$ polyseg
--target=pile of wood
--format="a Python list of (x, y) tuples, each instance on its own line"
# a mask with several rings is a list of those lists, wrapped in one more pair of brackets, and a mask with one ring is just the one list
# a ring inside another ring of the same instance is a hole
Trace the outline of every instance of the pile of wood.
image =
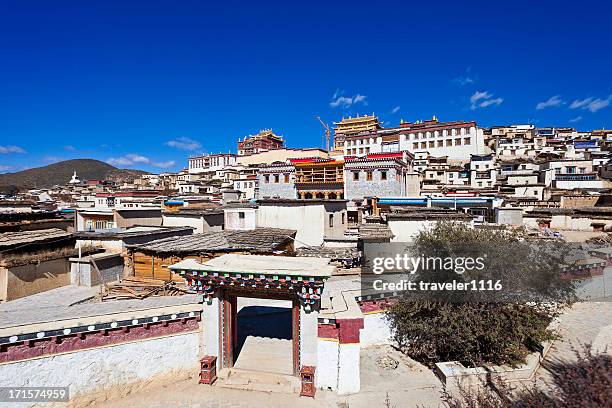
[(106, 284), (101, 295), (101, 301), (111, 300), (132, 299), (143, 299), (152, 296), (179, 296), (187, 293), (187, 290), (180, 286), (177, 282), (171, 281), (165, 281), (160, 279), (137, 277), (126, 277), (117, 282)]
[(590, 238), (586, 240), (586, 243), (592, 245), (596, 247), (603, 247), (612, 246), (612, 235), (611, 233), (607, 233), (607, 234), (594, 237)]

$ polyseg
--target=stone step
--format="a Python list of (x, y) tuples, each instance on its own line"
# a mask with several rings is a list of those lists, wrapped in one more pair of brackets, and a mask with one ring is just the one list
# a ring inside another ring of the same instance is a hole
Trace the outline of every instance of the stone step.
[(298, 378), (293, 376), (273, 373), (238, 369), (233, 368), (229, 369), (226, 368), (219, 371), (219, 378), (217, 383), (219, 387), (245, 390), (266, 392), (285, 393), (291, 394), (299, 392), (300, 388), (300, 382)]

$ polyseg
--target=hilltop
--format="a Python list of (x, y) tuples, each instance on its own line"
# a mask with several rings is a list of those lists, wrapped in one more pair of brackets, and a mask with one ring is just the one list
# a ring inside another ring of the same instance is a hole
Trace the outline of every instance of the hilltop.
[(35, 188), (47, 188), (57, 185), (65, 185), (71, 178), (75, 170), (80, 180), (101, 180), (130, 181), (146, 172), (140, 170), (124, 169), (119, 169), (107, 163), (98, 160), (90, 159), (74, 159), (60, 162), (41, 167), (35, 168), (13, 173), (0, 174), (0, 191), (6, 190), (12, 187), (20, 189)]

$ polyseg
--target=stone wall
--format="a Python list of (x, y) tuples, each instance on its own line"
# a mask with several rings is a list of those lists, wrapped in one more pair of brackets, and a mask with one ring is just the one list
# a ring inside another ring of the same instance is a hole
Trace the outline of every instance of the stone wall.
[[(387, 180), (381, 180), (381, 171), (377, 169), (372, 171), (372, 181), (366, 180), (366, 170), (350, 170), (347, 166), (345, 174), (345, 199), (350, 200), (358, 199), (360, 200), (366, 197), (376, 197), (405, 196), (405, 191), (404, 184), (396, 179), (397, 170), (392, 168), (386, 169), (387, 173)], [(354, 172), (359, 171), (359, 180), (354, 180)]]
[(285, 182), (284, 175), (283, 173), (279, 174), (279, 179), (278, 183), (274, 182), (274, 174), (265, 174), (269, 176), (269, 181), (265, 183), (264, 174), (258, 174), (258, 180), (259, 190), (257, 198), (271, 198), (276, 197), (280, 198), (293, 199), (297, 198), (297, 192), (294, 181), (294, 174), (290, 173), (290, 178), (288, 183)]

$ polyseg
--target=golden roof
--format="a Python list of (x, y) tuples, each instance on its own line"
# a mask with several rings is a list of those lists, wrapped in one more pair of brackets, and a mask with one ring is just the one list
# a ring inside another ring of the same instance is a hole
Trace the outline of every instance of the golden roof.
[(272, 129), (268, 129), (264, 129), (260, 130), (258, 134), (254, 135), (250, 135), (243, 140), (251, 139), (256, 140), (264, 138), (268, 138), (275, 139), (279, 141), (283, 141), (282, 136), (277, 135), (273, 133)]

